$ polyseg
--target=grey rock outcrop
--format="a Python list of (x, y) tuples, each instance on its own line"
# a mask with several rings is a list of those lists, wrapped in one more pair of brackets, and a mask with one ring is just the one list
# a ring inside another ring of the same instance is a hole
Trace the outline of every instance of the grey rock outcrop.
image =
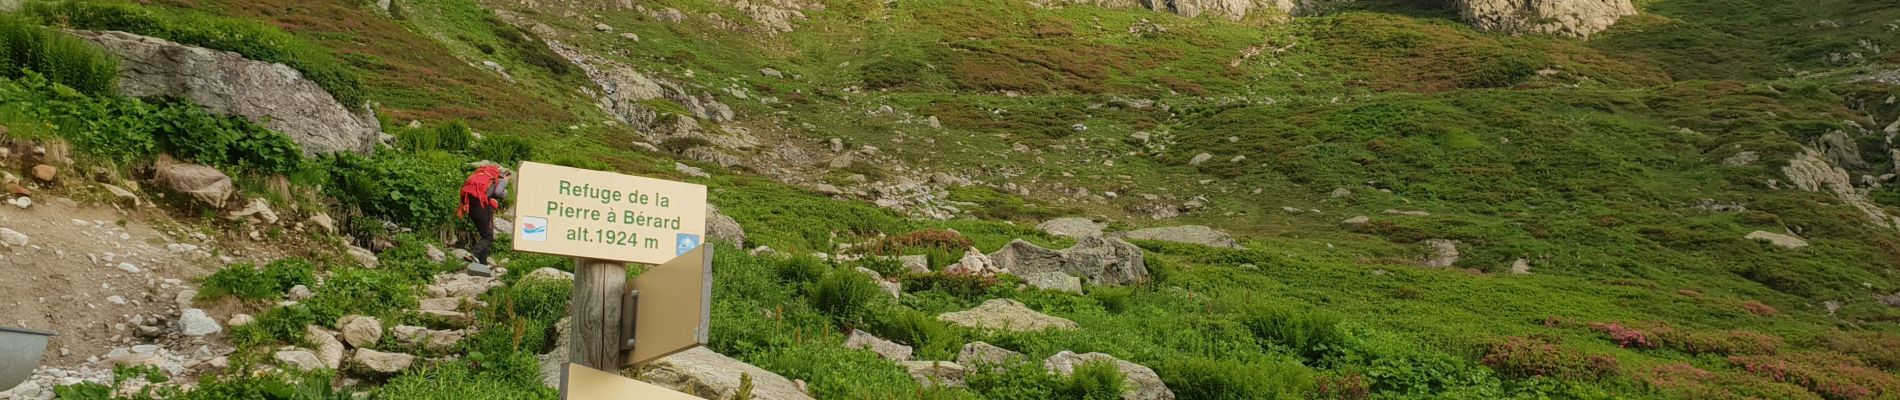
[(1836, 130), (1824, 135), (1815, 141), (1816, 148), (1823, 153), (1832, 164), (1850, 170), (1861, 170), (1867, 168), (1867, 164), (1860, 155), (1859, 147), (1852, 137), (1841, 131)]
[(1432, 267), (1452, 267), (1461, 257), (1458, 247), (1459, 242), (1450, 240), (1438, 239), (1433, 239), (1424, 241), (1424, 245), (1429, 248), (1431, 253), (1423, 262), (1425, 266)]
[(1114, 234), (1110, 236), (1125, 239), (1159, 241), (1204, 245), (1204, 246), (1239, 249), (1243, 248), (1229, 234), (1206, 226), (1194, 225), (1150, 228)]
[(356, 106), (342, 104), (330, 93), (289, 66), (246, 59), (240, 54), (185, 45), (156, 38), (115, 31), (72, 31), (74, 35), (90, 41), (122, 59), (119, 72), (119, 90), (128, 96), (143, 97), (163, 96), (187, 99), (215, 113), (245, 117), (286, 135), (299, 144), (306, 156), (343, 152), (370, 153), (381, 131), (380, 122), (366, 109), (360, 113), (352, 111)]
[(746, 240), (746, 234), (743, 228), (735, 219), (720, 212), (717, 206), (707, 204), (706, 233), (711, 239), (725, 241), (734, 245), (743, 247)]
[(1122, 400), (1175, 400), (1175, 395), (1162, 381), (1156, 372), (1147, 367), (1120, 359), (1104, 353), (1095, 353), (1077, 354), (1066, 350), (1051, 356), (1044, 361), (1044, 366), (1053, 373), (1065, 377), (1072, 375), (1078, 365), (1095, 362), (1112, 362), (1123, 376), (1125, 385)]
[(1782, 172), (1797, 189), (1812, 192), (1827, 192), (1832, 193), (1843, 202), (1861, 211), (1871, 223), (1883, 227), (1894, 227), (1897, 219), (1891, 216), (1865, 193), (1852, 185), (1849, 173), (1844, 169), (1832, 164), (1821, 151), (1807, 147), (1782, 167)]
[(1098, 236), (1102, 234), (1105, 225), (1094, 221), (1088, 218), (1073, 217), (1048, 220), (1038, 225), (1039, 229), (1051, 235), (1073, 237)]
[(1516, 34), (1550, 34), (1577, 37), (1586, 37), (1609, 28), (1624, 16), (1635, 15), (1637, 10), (1630, 0), (1454, 0), (1453, 3), (1464, 20), (1478, 29)]
[(636, 379), (681, 392), (700, 396), (704, 398), (731, 398), (740, 386), (742, 375), (749, 375), (753, 383), (752, 398), (760, 400), (809, 400), (814, 398), (799, 389), (798, 385), (780, 375), (725, 356), (703, 347), (697, 347), (655, 361), (637, 371)]
[(1059, 251), (1051, 250), (1020, 240), (1013, 241), (989, 256), (1002, 268), (1018, 275), (1044, 272), (1059, 272), (1086, 279), (1093, 284), (1117, 285), (1144, 282), (1148, 277), (1142, 250), (1137, 246), (1119, 239), (1095, 237), (1084, 237), (1077, 240), (1076, 245)]
[(1020, 332), (1032, 332), (1053, 329), (1062, 330), (1080, 328), (1077, 324), (1070, 320), (1041, 313), (1030, 309), (1022, 303), (1008, 299), (992, 299), (970, 310), (947, 313), (937, 316), (938, 320), (961, 326), (979, 329), (998, 330)]

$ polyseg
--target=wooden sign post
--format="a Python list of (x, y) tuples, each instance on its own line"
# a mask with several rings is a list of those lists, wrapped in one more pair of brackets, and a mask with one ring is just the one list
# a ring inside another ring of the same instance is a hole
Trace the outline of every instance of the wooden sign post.
[[(519, 251), (576, 257), (572, 302), (570, 362), (597, 370), (616, 371), (627, 362), (630, 349), (645, 357), (655, 354), (670, 354), (704, 344), (710, 282), (710, 249), (704, 246), (707, 189), (701, 185), (528, 162), (519, 167), (519, 196), (514, 248)], [(651, 296), (628, 291), (627, 263), (662, 264), (647, 273), (656, 281), (667, 281), (647, 290)], [(650, 347), (633, 342), (648, 325), (667, 334), (654, 334)], [(638, 319), (652, 319), (658, 322), (639, 325)], [(634, 302), (638, 297), (648, 297), (648, 302)], [(692, 285), (692, 291), (681, 290), (683, 285)]]

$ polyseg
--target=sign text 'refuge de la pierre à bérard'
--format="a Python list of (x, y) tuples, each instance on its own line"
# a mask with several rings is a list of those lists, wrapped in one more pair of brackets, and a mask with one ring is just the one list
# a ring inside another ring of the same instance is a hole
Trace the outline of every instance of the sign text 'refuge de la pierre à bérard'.
[(699, 246), (704, 240), (707, 189), (701, 185), (529, 162), (523, 162), (519, 172), (517, 218), (514, 247), (520, 251), (652, 264), (663, 263)]

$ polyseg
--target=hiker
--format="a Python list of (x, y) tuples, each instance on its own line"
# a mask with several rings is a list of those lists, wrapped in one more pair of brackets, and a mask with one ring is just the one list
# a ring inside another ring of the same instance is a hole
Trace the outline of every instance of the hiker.
[(457, 215), (467, 215), (476, 229), (477, 237), (470, 249), (477, 260), (468, 266), (468, 274), (478, 276), (493, 276), (488, 257), (495, 237), (495, 212), (499, 209), (500, 201), (506, 198), (509, 174), (494, 165), (483, 165), (467, 178), (460, 192), (460, 207)]

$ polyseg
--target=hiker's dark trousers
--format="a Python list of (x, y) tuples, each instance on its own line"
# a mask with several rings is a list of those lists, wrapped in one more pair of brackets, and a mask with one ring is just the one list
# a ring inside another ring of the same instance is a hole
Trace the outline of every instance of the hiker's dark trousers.
[(495, 207), (484, 204), (484, 200), (464, 193), (462, 201), (470, 205), (468, 216), (475, 227), (477, 232), (477, 237), (471, 249), (478, 262), (485, 265), (491, 265), (488, 258), (494, 241), (494, 220)]

